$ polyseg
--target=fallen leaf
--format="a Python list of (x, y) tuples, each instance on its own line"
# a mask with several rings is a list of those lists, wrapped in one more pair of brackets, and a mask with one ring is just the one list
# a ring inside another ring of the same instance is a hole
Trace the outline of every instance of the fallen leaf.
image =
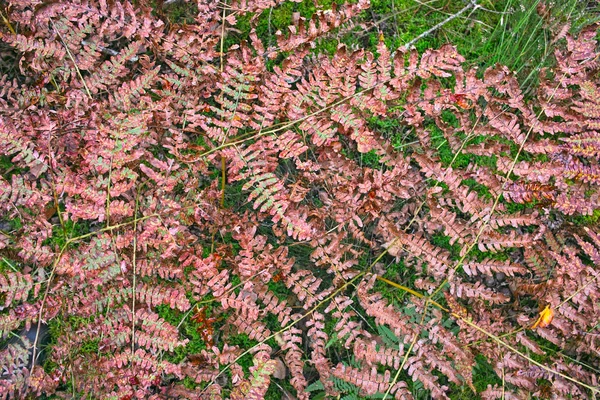
[(280, 358), (276, 358), (272, 361), (275, 361), (275, 369), (273, 375), (274, 378), (280, 379), (284, 379), (286, 376), (286, 371), (287, 373), (286, 367), (282, 360)]
[(540, 315), (534, 324), (531, 328), (531, 329), (535, 329), (539, 327), (542, 328), (549, 326), (553, 319), (554, 315), (554, 311), (548, 306), (546, 306), (540, 313)]

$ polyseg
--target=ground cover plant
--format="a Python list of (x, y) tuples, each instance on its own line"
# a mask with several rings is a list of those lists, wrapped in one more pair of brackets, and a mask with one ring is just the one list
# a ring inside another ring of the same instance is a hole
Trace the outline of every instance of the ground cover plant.
[[(44, 2), (21, 0), (2, 5), (0, 112), (0, 398), (229, 399), (422, 398), (594, 398), (599, 394), (600, 296), (600, 192), (600, 107), (598, 27), (590, 15), (591, 4), (567, 2), (558, 16), (552, 2), (525, 2), (517, 20), (525, 33), (533, 20), (541, 24), (518, 39), (523, 52), (510, 58), (478, 59), (487, 43), (444, 43), (457, 37), (458, 21), (471, 18), (470, 30), (489, 28), (491, 42), (513, 51), (495, 23), (512, 15), (512, 0), (497, 9), (483, 2), (447, 3), (432, 25), (403, 38), (391, 22), (409, 14), (394, 11), (408, 2), (314, 2), (252, 1), (143, 2), (101, 1)], [(428, 3), (416, 3), (425, 17)]]

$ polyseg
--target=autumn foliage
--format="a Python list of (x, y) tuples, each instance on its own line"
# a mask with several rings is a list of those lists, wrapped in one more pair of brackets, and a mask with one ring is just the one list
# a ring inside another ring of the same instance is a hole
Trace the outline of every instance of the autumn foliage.
[[(375, 54), (340, 46), (332, 57), (311, 54), (311, 45), (369, 7), (365, 0), (317, 12), (311, 20), (297, 19), (287, 32), (276, 32), (276, 43), (265, 44), (252, 29), (247, 41), (225, 46), (223, 34), (235, 29), (237, 18), (259, 15), (279, 1), (235, 1), (224, 9), (221, 2), (198, 0), (188, 24), (171, 24), (152, 7), (121, 1), (8, 1), (3, 13), (0, 47), (15, 62), (0, 79), (0, 256), (0, 366), (0, 399), (45, 395), (124, 399), (262, 399), (273, 385), (284, 385), (299, 399), (311, 399), (311, 393), (377, 395), (410, 399), (417, 383), (434, 398), (447, 398), (465, 384), (480, 398), (567, 397), (592, 398), (600, 393), (597, 370), (600, 359), (600, 233), (568, 221), (600, 210), (600, 98), (597, 25), (558, 38), (554, 67), (541, 70), (535, 94), (525, 96), (513, 72), (500, 65), (484, 70), (469, 67), (451, 44), (419, 54), (413, 49), (388, 50), (382, 37)], [(484, 361), (502, 383), (476, 389), (473, 375)], [(42, 347), (38, 339), (9, 341), (25, 329), (39, 331), (50, 326), (50, 341)], [(377, 120), (396, 120), (396, 133), (381, 130)], [(395, 286), (376, 278), (385, 275)]]

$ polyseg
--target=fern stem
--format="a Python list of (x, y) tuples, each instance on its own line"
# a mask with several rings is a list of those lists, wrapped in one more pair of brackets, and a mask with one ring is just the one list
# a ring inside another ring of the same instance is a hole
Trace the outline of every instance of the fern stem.
[(222, 156), (221, 159), (221, 193), (220, 204), (221, 208), (224, 208), (225, 204), (225, 198), (226, 178), (226, 160), (224, 156)]
[(109, 169), (108, 174), (107, 190), (106, 203), (106, 226), (110, 226), (110, 200), (111, 196), (110, 195), (112, 178), (113, 160), (114, 153), (115, 152), (111, 153), (111, 157)]
[(136, 297), (137, 263), (136, 254), (137, 256), (137, 215), (139, 208), (139, 195), (140, 191), (139, 188), (136, 194), (134, 218), (135, 216), (133, 228), (134, 232), (133, 239), (132, 269), (132, 333), (132, 344), (131, 342), (132, 358), (135, 351), (135, 336), (136, 318), (135, 314), (136, 310)]
[[(91, 232), (74, 238), (68, 238), (63, 246), (62, 246), (53, 263), (47, 285), (40, 306), (38, 314), (38, 325), (36, 331), (36, 335), (32, 351), (31, 374), (35, 366), (35, 361), (37, 353), (37, 347), (36, 343), (38, 342), (41, 326), (42, 317), (45, 305), (56, 269), (66, 250), (71, 244), (88, 237), (90, 237), (99, 233), (120, 228), (121, 227), (129, 225), (132, 223), (137, 227), (137, 223), (149, 218), (158, 217), (158, 213), (140, 218), (135, 218), (133, 221), (112, 226), (101, 229), (95, 232)], [(136, 245), (136, 236), (134, 236), (134, 250)], [(134, 260), (134, 271), (135, 269), (135, 250), (134, 252), (133, 258)], [(132, 299), (135, 303), (135, 294)], [(137, 200), (136, 202), (136, 215), (137, 213)]]
[(559, 304), (556, 307), (557, 310), (587, 287), (588, 286), (596, 281), (600, 275), (595, 275), (594, 277), (589, 280), (583, 285), (580, 287), (567, 298), (565, 299)]
[[(519, 328), (514, 330), (510, 332), (508, 332), (498, 336), (498, 337), (502, 338), (511, 336), (523, 331), (527, 329), (528, 328), (522, 327)], [(484, 343), (484, 339), (480, 340), (478, 340), (478, 341), (467, 344), (466, 347), (469, 347), (481, 344), (483, 341)]]
[(93, 98), (89, 89), (73, 56), (70, 50), (66, 44), (60, 32), (56, 28), (52, 19), (49, 19), (54, 29), (61, 40), (62, 43), (66, 50), (69, 57), (73, 63), (77, 73), (90, 100), (94, 99)]
[(38, 314), (38, 320), (35, 339), (33, 343), (32, 354), (31, 366), (30, 370), (30, 374), (32, 374), (35, 367), (35, 361), (37, 353), (37, 344), (39, 340), (40, 330), (41, 330), (42, 318), (45, 305), (56, 269), (65, 251), (72, 241), (68, 238), (65, 243), (60, 250), (54, 261), (52, 265), (51, 271), (46, 288), (44, 295), (41, 302), (40, 307)]
[[(390, 393), (392, 389), (396, 383), (402, 370), (403, 370), (405, 365), (408, 360), (408, 358), (412, 352), (412, 350), (417, 341), (419, 336), (419, 332), (415, 332), (414, 338), (413, 339), (403, 358), (401, 363), (395, 375), (386, 392), (383, 397), (383, 400), (385, 400)], [(423, 325), (426, 313), (427, 304), (423, 311), (420, 322), (419, 321), (419, 326)], [(422, 298), (425, 297), (421, 294), (413, 291), (409, 289), (409, 293), (414, 292)], [(392, 282), (387, 280), (386, 280), (388, 282)]]
[[(220, 61), (220, 72), (223, 73), (224, 69), (224, 43), (226, 15), (227, 4), (226, 0), (224, 0), (223, 4), (223, 8), (221, 20), (220, 50), (220, 55), (219, 53)], [(224, 209), (225, 199), (226, 172), (226, 161), (224, 156), (222, 154), (221, 159), (221, 190), (220, 207)], [(226, 132), (223, 138), (221, 146), (226, 139)], [(223, 92), (221, 90), (221, 97), (223, 96)], [(235, 115), (235, 111), (232, 118), (232, 120)], [(237, 103), (236, 105), (236, 111), (237, 109)]]
[(424, 295), (414, 290), (379, 276), (377, 276), (376, 279), (383, 282), (402, 290), (415, 296), (415, 297), (422, 298), (426, 300), (434, 305), (440, 309), (445, 311), (449, 311), (448, 309), (435, 301)]
[(0, 10), (0, 15), (4, 23), (12, 34), (16, 36), (16, 32), (12, 25), (6, 16)]
[(4, 257), (2, 257), (2, 261), (15, 272), (17, 273), (19, 272), (15, 266), (11, 264), (9, 260), (8, 260)]
[(201, 158), (223, 149), (243, 143), (249, 140), (252, 140), (269, 134), (273, 134), (290, 128), (297, 124), (302, 122), (310, 118), (335, 107), (341, 105), (355, 97), (374, 89), (381, 84), (391, 81), (391, 78), (381, 82), (371, 87), (358, 91), (351, 95), (345, 97), (334, 103), (320, 109), (310, 114), (292, 121), (290, 121), (277, 128), (264, 131), (260, 130), (249, 136), (239, 139), (234, 138), (234, 140), (229, 142), (224, 143), (197, 156)]
[(100, 229), (96, 231), (87, 233), (74, 238), (69, 239), (70, 244), (71, 243), (93, 236), (99, 233), (102, 233), (108, 231), (112, 231), (133, 224), (144, 221), (144, 220), (157, 217), (157, 218), (161, 218), (159, 214), (150, 215), (138, 218), (134, 218), (134, 220), (128, 222), (122, 223), (112, 226), (105, 227)]
[[(229, 141), (197, 155), (198, 156), (192, 160), (197, 160), (226, 148), (239, 145), (247, 141), (257, 139), (263, 136), (280, 132), (289, 129), (295, 125), (305, 121), (310, 118), (318, 115), (333, 108), (343, 104), (352, 99), (378, 87), (383, 84), (389, 83), (392, 78), (389, 78), (381, 81), (370, 87), (360, 90), (333, 103), (296, 120), (280, 123), (270, 126), (271, 129), (263, 131), (261, 126), (260, 130), (245, 133), (238, 136), (234, 137)], [(406, 105), (414, 105), (418, 103), (417, 101), (413, 102), (407, 102)], [(439, 96), (431, 98), (434, 99), (442, 97), (440, 94)], [(469, 93), (469, 91), (465, 91), (464, 93)], [(186, 162), (190, 162), (188, 159)]]

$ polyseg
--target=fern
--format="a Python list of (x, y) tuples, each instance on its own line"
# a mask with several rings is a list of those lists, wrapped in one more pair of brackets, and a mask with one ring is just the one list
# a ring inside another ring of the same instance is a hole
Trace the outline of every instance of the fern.
[[(278, 386), (300, 400), (316, 391), (341, 398), (411, 398), (420, 391), (433, 398), (450, 398), (463, 385), (476, 397), (594, 397), (598, 392), (594, 363), (598, 362), (598, 278), (600, 239), (597, 232), (575, 225), (571, 216), (594, 215), (600, 207), (598, 71), (597, 26), (584, 27), (577, 35), (558, 30), (553, 66), (540, 72), (540, 86), (526, 94), (508, 67), (471, 68), (451, 43), (422, 53), (404, 47), (392, 52), (381, 35), (376, 54), (339, 45), (330, 57), (311, 54), (311, 47), (355, 18), (369, 6), (364, 0), (317, 9), (311, 17), (294, 16), (293, 25), (267, 44), (258, 25), (269, 13), (283, 11), (283, 1), (196, 1), (183, 24), (170, 20), (171, 1), (151, 7), (126, 1), (51, 2), (9, 1), (2, 11), (1, 41), (19, 63), (19, 72), (0, 80), (0, 153), (2, 160), (0, 191), (0, 335), (3, 340), (48, 324), (53, 327), (46, 369), (37, 364), (38, 346), (2, 343), (1, 398), (42, 396), (112, 398), (264, 398)], [(477, 392), (474, 374), (475, 356), (486, 359), (504, 384)], [(394, 133), (381, 128), (384, 120), (394, 120)]]

